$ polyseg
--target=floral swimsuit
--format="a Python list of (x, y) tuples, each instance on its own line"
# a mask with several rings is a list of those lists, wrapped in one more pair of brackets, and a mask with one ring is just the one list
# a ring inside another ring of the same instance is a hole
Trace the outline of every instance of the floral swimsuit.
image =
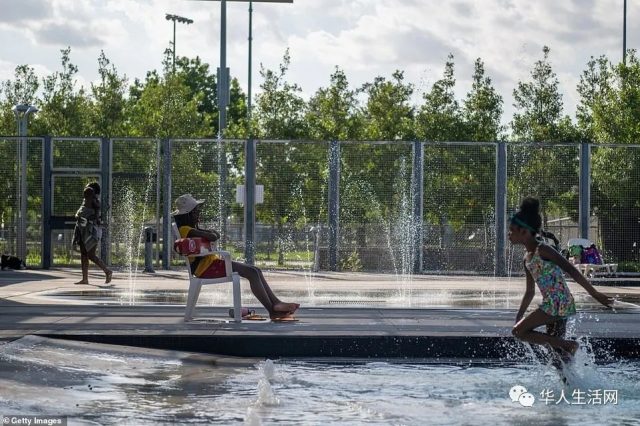
[(543, 301), (538, 307), (544, 312), (551, 316), (560, 317), (567, 317), (576, 313), (575, 303), (572, 295), (565, 280), (562, 269), (557, 265), (550, 261), (542, 259), (537, 247), (530, 260), (525, 260), (525, 265), (538, 286), (543, 296)]

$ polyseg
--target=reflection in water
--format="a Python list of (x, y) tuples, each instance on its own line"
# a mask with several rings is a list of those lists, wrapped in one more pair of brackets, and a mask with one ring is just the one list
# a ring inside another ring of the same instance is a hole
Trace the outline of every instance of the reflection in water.
[[(385, 362), (339, 363), (228, 359), (177, 352), (160, 351), (27, 337), (0, 346), (0, 413), (68, 415), (72, 424), (133, 424), (137, 425), (174, 424), (423, 424), (428, 415), (429, 424), (467, 424), (473, 414), (473, 424), (509, 425), (514, 424), (632, 424), (640, 415), (640, 364), (620, 361), (604, 365), (595, 365), (586, 351), (580, 353), (568, 374), (571, 386), (563, 387), (555, 370), (531, 357), (500, 364), (443, 364), (433, 359), (411, 364), (390, 364)], [(617, 403), (574, 405), (576, 390), (586, 393), (598, 389), (616, 390)], [(533, 407), (525, 408), (511, 401), (508, 391), (515, 385), (523, 386), (537, 398)], [(539, 396), (545, 390), (553, 391), (553, 402), (545, 404)], [(555, 404), (563, 390), (569, 403)]]

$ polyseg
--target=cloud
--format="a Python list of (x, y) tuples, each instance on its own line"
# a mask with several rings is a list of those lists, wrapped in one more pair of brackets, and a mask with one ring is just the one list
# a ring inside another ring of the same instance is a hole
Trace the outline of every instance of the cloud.
[(34, 38), (39, 43), (55, 45), (69, 46), (81, 48), (88, 47), (100, 46), (104, 44), (103, 40), (95, 35), (96, 33), (92, 26), (68, 22), (66, 24), (52, 23), (48, 23), (33, 31)]
[[(455, 57), (457, 85), (456, 92), (462, 99), (469, 87), (475, 58), (482, 57), (487, 73), (505, 100), (505, 118), (509, 120), (512, 92), (518, 81), (528, 81), (533, 63), (542, 57), (542, 45), (551, 46), (551, 62), (560, 79), (567, 113), (572, 113), (576, 98), (575, 85), (590, 56), (608, 55), (614, 61), (621, 59), (622, 2), (618, 0), (453, 0), (296, 0), (293, 4), (254, 3), (254, 79), (254, 91), (259, 85), (258, 67), (260, 63), (271, 69), (277, 67), (286, 48), (291, 47), (291, 68), (287, 78), (301, 86), (307, 95), (326, 85), (336, 64), (343, 69), (354, 87), (381, 75), (387, 77), (396, 69), (405, 70), (406, 81), (416, 84), (416, 94), (428, 89), (442, 74), (447, 55), (451, 52)], [(97, 73), (96, 59), (101, 48), (124, 75), (143, 78), (147, 70), (159, 69), (163, 51), (172, 39), (172, 25), (163, 18), (167, 12), (194, 18), (194, 25), (177, 27), (177, 55), (199, 56), (215, 70), (219, 61), (219, 22), (220, 6), (218, 2), (171, 0), (0, 0), (3, 8), (0, 18), (0, 57), (7, 62), (37, 63), (53, 69), (58, 67), (60, 47), (71, 45), (73, 59), (86, 81), (95, 80)], [(228, 65), (246, 90), (247, 68), (248, 3), (228, 2)], [(628, 47), (640, 47), (640, 33), (629, 26)], [(640, 8), (629, 8), (628, 23), (640, 21)]]
[(3, 0), (2, 12), (0, 14), (0, 22), (3, 23), (18, 27), (26, 22), (51, 18), (53, 15), (53, 8), (49, 1), (43, 0)]

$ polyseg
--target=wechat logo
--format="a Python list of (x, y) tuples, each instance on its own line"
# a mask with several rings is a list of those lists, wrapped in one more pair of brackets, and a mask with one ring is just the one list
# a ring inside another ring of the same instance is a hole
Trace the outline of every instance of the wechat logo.
[(525, 387), (520, 385), (516, 385), (511, 388), (509, 392), (510, 397), (512, 402), (518, 402), (524, 407), (532, 407), (535, 401), (535, 398), (533, 394), (529, 393)]

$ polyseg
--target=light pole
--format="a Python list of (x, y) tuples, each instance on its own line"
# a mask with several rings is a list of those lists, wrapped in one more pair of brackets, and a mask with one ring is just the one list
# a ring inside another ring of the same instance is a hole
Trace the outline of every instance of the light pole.
[[(253, 2), (272, 3), (293, 3), (293, 0), (233, 0), (249, 2), (249, 37), (248, 74), (248, 109), (247, 107), (249, 137), (245, 149), (245, 219), (245, 256), (248, 263), (252, 264), (254, 256), (255, 212), (255, 165), (256, 147), (252, 137), (251, 124), (252, 55), (252, 22)], [(220, 40), (220, 64), (217, 75), (217, 84), (219, 123), (218, 139), (220, 144), (219, 159), (220, 221), (220, 227), (223, 233), (223, 243), (226, 235), (227, 207), (224, 201), (225, 195), (223, 191), (226, 185), (226, 154), (222, 142), (227, 123), (227, 108), (229, 103), (230, 79), (230, 73), (226, 61), (226, 24), (227, 17), (226, 10), (227, 0), (199, 0), (203, 1), (220, 1), (221, 5)]]
[[(198, 1), (220, 1), (221, 5), (220, 40), (220, 66), (218, 70), (218, 99), (219, 121), (219, 128), (218, 137), (222, 138), (223, 133), (226, 128), (227, 121), (226, 112), (229, 100), (229, 71), (226, 62), (226, 15), (226, 9), (227, 1), (240, 1), (252, 3), (254, 2), (267, 3), (293, 3), (293, 0), (195, 0)], [(253, 9), (251, 3), (249, 12), (251, 17)], [(251, 58), (249, 58), (249, 67), (251, 67)], [(249, 78), (249, 85), (251, 85), (251, 81)]]
[(175, 73), (176, 44), (176, 21), (182, 23), (189, 25), (195, 22), (191, 19), (184, 17), (172, 14), (166, 14), (165, 16), (166, 20), (170, 20), (173, 21), (173, 40), (172, 44), (173, 64), (173, 70)]
[(624, 0), (623, 11), (623, 64), (626, 64), (626, 54), (627, 52), (626, 45), (627, 13), (627, 0)]
[(25, 104), (17, 104), (12, 109), (16, 118), (18, 129), (18, 155), (17, 170), (18, 176), (17, 197), (19, 206), (17, 214), (16, 251), (17, 256), (26, 262), (27, 249), (26, 246), (26, 227), (27, 205), (27, 138), (26, 140), (27, 133), (28, 117), (32, 114), (37, 113), (38, 109), (34, 106)]

